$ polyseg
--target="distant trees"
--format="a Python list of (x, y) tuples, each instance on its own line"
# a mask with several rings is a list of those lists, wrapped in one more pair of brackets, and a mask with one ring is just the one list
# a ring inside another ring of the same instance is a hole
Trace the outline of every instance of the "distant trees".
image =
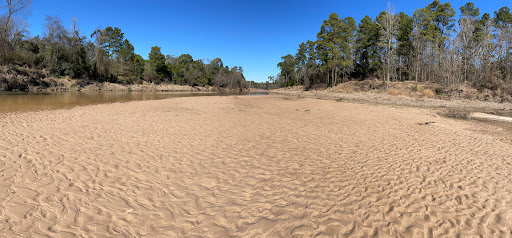
[(295, 63), (292, 67), (296, 67), (296, 69), (294, 69), (294, 73), (296, 70), (296, 83), (299, 84), (299, 82), (306, 84), (306, 81), (308, 81), (308, 78), (306, 73), (308, 66), (307, 46), (306, 43), (301, 43), (299, 46), (298, 52), (294, 55)]
[[(319, 72), (317, 65), (317, 56), (315, 48), (317, 43), (313, 41), (308, 41), (305, 43), (300, 43), (298, 51), (295, 56), (295, 75), (297, 78), (296, 83), (299, 85), (303, 84), (304, 85), (309, 86), (313, 83), (312, 80), (316, 79)], [(288, 68), (294, 67), (293, 65), (289, 65)], [(272, 78), (271, 77), (271, 81), (276, 79)], [(281, 74), (284, 72), (282, 70)], [(292, 73), (291, 71), (288, 73)]]
[[(126, 83), (132, 83), (140, 81), (145, 67), (145, 62), (140, 55), (135, 54), (133, 45), (131, 44), (129, 40), (124, 38), (124, 34), (120, 28), (110, 26), (103, 29), (98, 29), (91, 34), (91, 38), (95, 38), (94, 53), (94, 59), (92, 63), (93, 79), (99, 81), (119, 82)], [(147, 77), (148, 81), (153, 81), (154, 77)]]
[(423, 59), (417, 62), (416, 61), (418, 70), (422, 70), (424, 80), (441, 82), (440, 81), (446, 83), (449, 81), (453, 83), (453, 80), (449, 80), (451, 75), (441, 75), (441, 73), (447, 73), (448, 71), (441, 71), (441, 68), (447, 66), (450, 62), (450, 56), (443, 53), (448, 53), (448, 47), (453, 47), (448, 40), (455, 26), (454, 21), (455, 10), (451, 7), (450, 3), (441, 4), (438, 0), (434, 0), (433, 2), (424, 8), (418, 9), (414, 12), (413, 18), (418, 31), (417, 35), (420, 45), (416, 53), (419, 54), (417, 59)]
[(458, 23), (460, 28), (457, 39), (459, 46), (461, 58), (462, 73), (462, 77), (465, 82), (471, 81), (470, 77), (472, 69), (472, 61), (478, 57), (478, 52), (480, 48), (479, 42), (481, 37), (481, 27), (478, 18), (480, 14), (479, 8), (475, 8), (474, 4), (468, 1), (464, 6), (460, 7), (461, 15)]
[(80, 79), (83, 83), (94, 82), (137, 83), (141, 82), (187, 84), (193, 86), (210, 86), (225, 87), (234, 89), (247, 87), (241, 66), (230, 68), (224, 65), (219, 57), (211, 61), (195, 60), (188, 54), (184, 54), (176, 58), (170, 55), (166, 56), (162, 53), (161, 48), (157, 46), (152, 47), (147, 60), (135, 53), (135, 49), (129, 40), (125, 38), (121, 28), (109, 26), (95, 30), (88, 38), (80, 35), (79, 30), (78, 19), (72, 18), (69, 28), (65, 27), (62, 20), (56, 16), (49, 16), (45, 17), (44, 32), (42, 37), (38, 36), (31, 38), (27, 36), (25, 26), (25, 17), (29, 12), (31, 0), (6, 0), (4, 6), (5, 12), (0, 18), (0, 64), (5, 65), (9, 64), (23, 66), (43, 70), (53, 77), (63, 77), (67, 76), (74, 79)]
[[(37, 37), (23, 41), (23, 44), (31, 46), (31, 51), (18, 58), (15, 62), (19, 64), (25, 63), (32, 67), (37, 67), (44, 68), (52, 75), (59, 76), (63, 76), (67, 75), (74, 78), (86, 77), (89, 73), (89, 63), (87, 57), (86, 42), (84, 37), (80, 37), (77, 32), (69, 32), (64, 26), (62, 20), (58, 17), (46, 16), (44, 29), (45, 28), (44, 36), (41, 40)], [(75, 29), (78, 27), (76, 21), (74, 21)], [(23, 50), (19, 51), (16, 53), (23, 53)], [(25, 60), (27, 58), (36, 60)]]
[(295, 56), (285, 55), (278, 64), (280, 71), (274, 82), (281, 86), (304, 85), (308, 88), (334, 86), (342, 79), (360, 80), (371, 76), (381, 78), (388, 82), (402, 80), (429, 81), (444, 84), (472, 83), (479, 88), (495, 90), (506, 85), (512, 85), (512, 14), (508, 7), (502, 7), (492, 15), (486, 13), (482, 14), (473, 2), (469, 2), (459, 8), (461, 14), (456, 21), (456, 12), (449, 2), (442, 3), (438, 0), (434, 0), (423, 8), (418, 9), (410, 16), (402, 12), (395, 14), (389, 4), (387, 10), (380, 13), (375, 19), (365, 16), (357, 26), (351, 17), (341, 18), (333, 12), (322, 24), (316, 40), (300, 44)]
[[(356, 25), (354, 19), (350, 17), (344, 18), (340, 18), (334, 13), (329, 16), (329, 19), (324, 21), (320, 31), (317, 35), (317, 40), (304, 42), (299, 45), (298, 51), (294, 56), (290, 54), (282, 57), (282, 61), (277, 65), (281, 72), (275, 80), (283, 86), (301, 85), (303, 84), (308, 86), (321, 84), (328, 85), (336, 85), (340, 76), (344, 81), (354, 69), (354, 59), (355, 37)], [(328, 79), (323, 80), (324, 76)]]

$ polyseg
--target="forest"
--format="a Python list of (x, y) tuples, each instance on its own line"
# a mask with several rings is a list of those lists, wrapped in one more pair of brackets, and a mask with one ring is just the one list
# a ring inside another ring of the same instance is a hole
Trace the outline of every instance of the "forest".
[[(59, 78), (66, 77), (79, 80), (83, 84), (95, 82), (105, 82), (127, 84), (131, 84), (147, 82), (156, 84), (167, 83), (195, 86), (210, 86), (233, 89), (245, 88), (247, 84), (244, 77), (242, 67), (231, 67), (225, 66), (219, 57), (212, 60), (194, 60), (190, 54), (183, 54), (177, 57), (172, 55), (164, 55), (160, 47), (156, 46), (152, 47), (146, 61), (141, 55), (136, 54), (134, 47), (119, 28), (111, 26), (96, 30), (89, 36), (80, 35), (80, 30), (77, 18), (72, 18), (69, 27), (65, 26), (61, 18), (57, 16), (46, 16), (43, 36), (29, 37), (27, 17), (30, 13), (32, 0), (5, 0), (0, 18), (0, 64), (6, 68), (0, 76), (0, 90), (25, 90), (30, 86), (38, 86), (44, 82), (40, 81), (40, 77), (54, 77)], [(36, 74), (22, 80), (18, 77), (8, 77), (19, 74), (28, 74), (19, 68), (35, 70)]]
[(443, 3), (435, 0), (423, 8), (415, 10), (412, 17), (402, 12), (396, 13), (389, 3), (387, 9), (374, 18), (366, 16), (357, 24), (352, 17), (341, 18), (335, 13), (330, 14), (327, 20), (323, 21), (315, 41), (309, 40), (300, 44), (296, 53), (283, 56), (277, 66), (281, 70), (277, 76), (270, 76), (268, 82), (281, 87), (303, 85), (306, 89), (332, 87), (343, 82), (376, 78), (385, 82), (388, 88), (390, 81), (434, 82), (442, 85), (469, 84), (479, 89), (500, 90), (512, 95), (512, 14), (508, 7), (503, 7), (491, 14), (481, 12), (474, 3), (469, 2), (459, 8), (460, 14), (456, 19), (456, 11), (449, 2)]

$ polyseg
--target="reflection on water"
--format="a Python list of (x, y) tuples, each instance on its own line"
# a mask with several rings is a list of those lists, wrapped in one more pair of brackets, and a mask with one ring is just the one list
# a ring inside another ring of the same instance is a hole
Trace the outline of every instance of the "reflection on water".
[(212, 93), (198, 92), (194, 93), (186, 92), (103, 92), (99, 93), (87, 92), (72, 92), (50, 93), (22, 93), (0, 92), (0, 113), (11, 112), (44, 110), (68, 108), (72, 108), (76, 106), (108, 103), (162, 99), (176, 97), (209, 96), (236, 95), (265, 95), (269, 92), (255, 92), (238, 94), (228, 93)]

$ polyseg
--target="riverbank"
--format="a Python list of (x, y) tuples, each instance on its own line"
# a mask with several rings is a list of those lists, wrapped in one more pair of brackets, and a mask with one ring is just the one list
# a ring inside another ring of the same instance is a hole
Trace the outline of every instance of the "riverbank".
[[(35, 86), (31, 85), (20, 87), (27, 92), (133, 92), (131, 91), (138, 92), (208, 92), (231, 91), (240, 91), (239, 89), (233, 90), (207, 86), (205, 87), (184, 85), (180, 85), (165, 83), (157, 84), (145, 82), (141, 84), (124, 84), (104, 82), (86, 82), (77, 80), (62, 78), (45, 78), (40, 80), (44, 83), (37, 83), (44, 86)], [(4, 89), (9, 89), (8, 87), (4, 87)]]
[[(312, 98), (347, 102), (364, 103), (383, 105), (401, 106), (434, 109), (439, 113), (447, 116), (466, 119), (468, 115), (474, 112), (488, 113), (495, 115), (512, 117), (512, 103), (508, 102), (501, 102), (478, 100), (478, 97), (469, 95), (479, 95), (475, 93), (467, 93), (462, 96), (435, 96), (430, 89), (422, 89), (423, 92), (415, 92), (410, 83), (403, 83), (399, 82), (395, 85), (401, 90), (385, 90), (379, 89), (362, 91), (340, 85), (335, 88), (317, 90), (305, 91), (303, 87), (283, 88), (269, 91), (272, 93), (294, 98)], [(359, 82), (350, 82), (349, 84), (355, 84)], [(430, 96), (422, 96), (427, 93)]]
[(144, 82), (137, 84), (128, 84), (104, 82), (98, 82), (90, 80), (76, 79), (72, 79), (68, 77), (60, 78), (56, 78), (51, 76), (44, 70), (31, 69), (26, 67), (14, 66), (0, 66), (0, 91), (13, 91), (36, 92), (129, 92), (133, 91), (138, 92), (237, 92), (248, 91), (248, 89), (240, 88), (231, 89), (209, 86), (199, 86), (181, 85), (166, 83), (155, 84), (155, 83)]
[(351, 103), (274, 95), (258, 96), (196, 97), (95, 105), (63, 110), (0, 114), (0, 213), (0, 234), (5, 237), (22, 236), (149, 236), (185, 237), (189, 236), (236, 237), (388, 236), (394, 237), (431, 236), (508, 236), (512, 225), (512, 143), (508, 143), (495, 135), (496, 127), (486, 124), (440, 117), (429, 109)]

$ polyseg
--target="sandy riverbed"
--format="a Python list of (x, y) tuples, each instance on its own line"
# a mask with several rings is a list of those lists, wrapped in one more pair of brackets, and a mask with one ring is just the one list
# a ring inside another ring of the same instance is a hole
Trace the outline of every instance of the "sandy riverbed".
[[(286, 100), (279, 96), (229, 96), (184, 98), (99, 105), (62, 110), (6, 114), (0, 114), (0, 236), (105, 237), (141, 237), (333, 237), (337, 236), (422, 237), (458, 236), (512, 237), (512, 144), (494, 135), (501, 128), (486, 124), (442, 118), (427, 110), (307, 99)], [(427, 126), (417, 123), (435, 121)]]

